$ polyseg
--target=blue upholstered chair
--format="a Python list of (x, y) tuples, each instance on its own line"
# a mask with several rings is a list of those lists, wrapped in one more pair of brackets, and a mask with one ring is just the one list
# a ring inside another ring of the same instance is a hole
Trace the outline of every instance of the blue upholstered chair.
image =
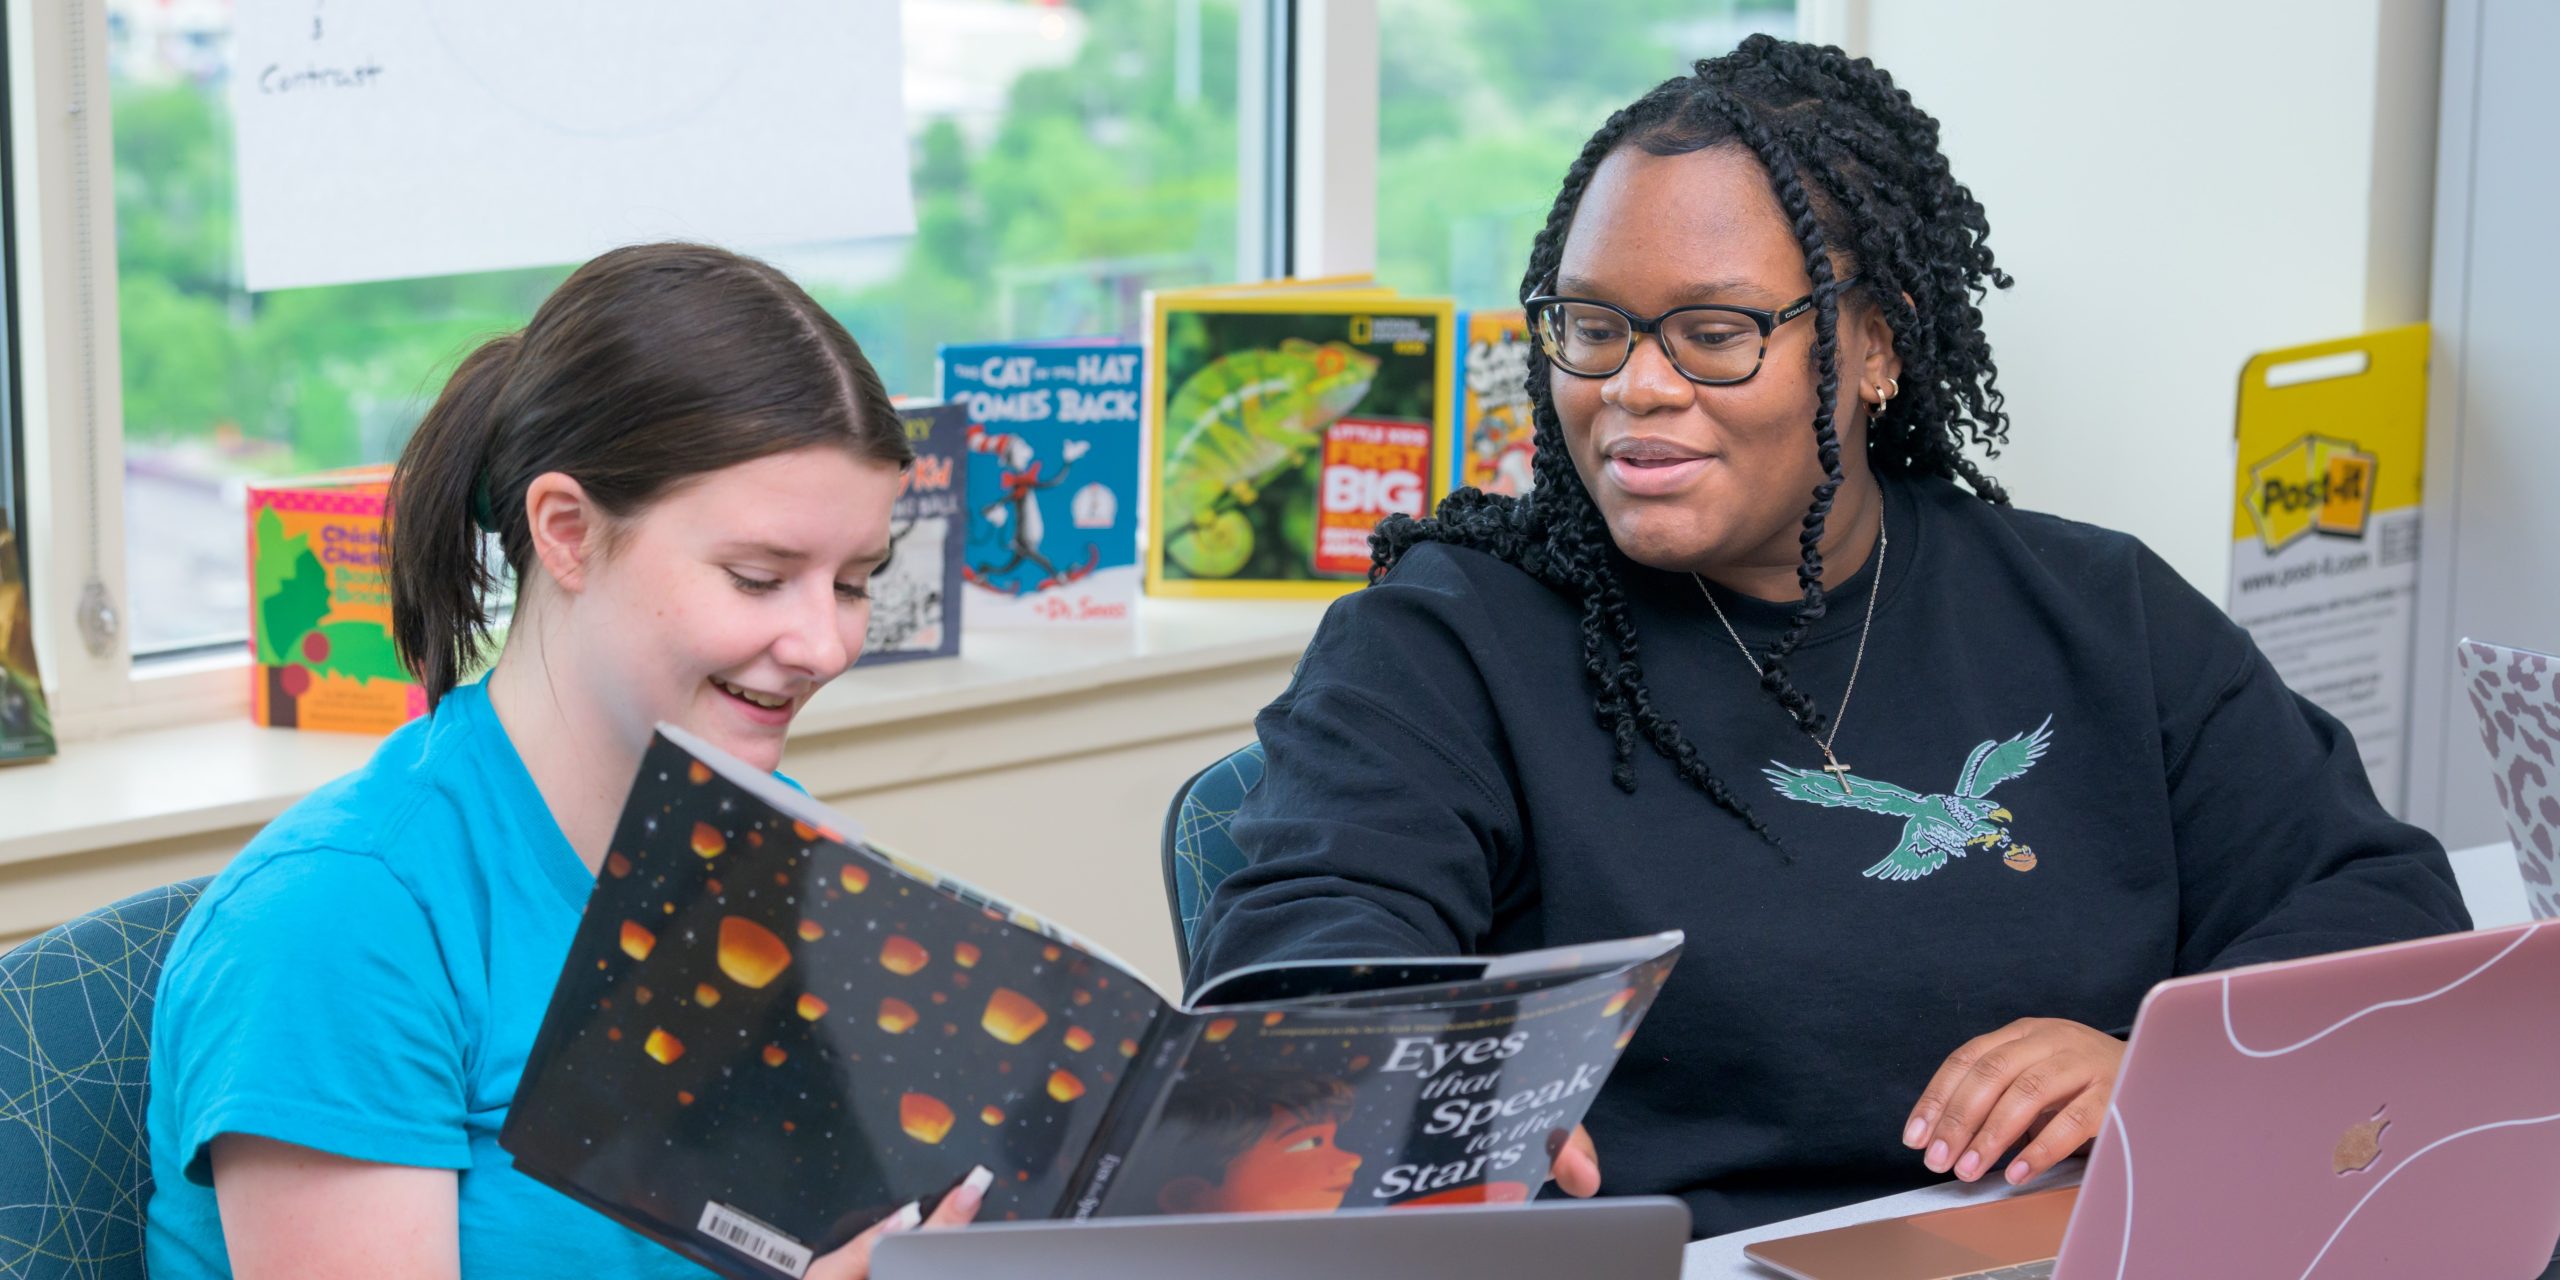
[(1168, 901), (1172, 913), (1178, 957), (1186, 974), (1189, 968), (1206, 904), (1217, 885), (1244, 862), (1230, 834), (1228, 825), (1247, 793), (1261, 780), (1266, 765), (1263, 749), (1257, 741), (1240, 748), (1194, 775), (1177, 792), (1167, 815), (1162, 854)]
[(58, 926), (0, 955), (0, 1280), (120, 1280), (145, 1276), (142, 1226), (152, 1184), (144, 1126), (152, 1011), (164, 954), (208, 879), (192, 879), (146, 891)]

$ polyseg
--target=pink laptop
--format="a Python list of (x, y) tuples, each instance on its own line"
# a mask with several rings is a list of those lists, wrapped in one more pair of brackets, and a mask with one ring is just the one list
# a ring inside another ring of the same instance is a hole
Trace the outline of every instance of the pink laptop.
[(2464, 685), (2480, 723), (2483, 744), (2491, 759), (2498, 800), (2515, 847), (2531, 911), (2536, 919), (2560, 918), (2560, 657), (2466, 640), (2457, 647), (2457, 661)]
[(2405, 1280), (2409, 1277), (2526, 1280), (2542, 1275), (2560, 1238), (2560, 922), (2540, 922), (2170, 980), (2145, 998), (2106, 1124), (2079, 1186), (1749, 1246), (1748, 1256), (1801, 1280), (1942, 1280), (2047, 1276), (2060, 1280)]

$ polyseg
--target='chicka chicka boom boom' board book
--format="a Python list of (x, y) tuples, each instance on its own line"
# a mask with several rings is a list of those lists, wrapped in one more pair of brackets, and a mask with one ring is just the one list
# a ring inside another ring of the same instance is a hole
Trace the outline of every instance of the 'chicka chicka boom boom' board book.
[(1216, 978), (1187, 1006), (1165, 998), (1105, 952), (1050, 923), (864, 842), (846, 818), (679, 730), (661, 725), (624, 810), (501, 1137), (522, 1169), (728, 1276), (790, 1276), (910, 1201), (940, 1195), (981, 1164), (995, 1174), (980, 1221), (1523, 1200), (1546, 1178), (1554, 1146), (1581, 1120), (1674, 964), (1682, 940), (1674, 933), (1510, 956), (1264, 964)]

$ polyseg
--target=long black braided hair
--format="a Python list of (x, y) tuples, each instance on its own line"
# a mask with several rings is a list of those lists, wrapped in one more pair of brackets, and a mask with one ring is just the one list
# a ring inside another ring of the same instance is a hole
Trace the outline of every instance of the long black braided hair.
[[(1550, 287), (1582, 194), (1600, 162), (1622, 145), (1665, 156), (1739, 145), (1758, 157), (1803, 249), (1815, 299), (1817, 405), (1811, 433), (1825, 476), (1812, 493), (1800, 536), (1802, 597), (1787, 631), (1761, 655), (1762, 686), (1806, 732), (1818, 734), (1826, 718), (1790, 681), (1786, 660), (1825, 611), (1820, 543), (1834, 496), (1844, 481), (1833, 411), (1838, 389), (1837, 331), (1840, 300), (1851, 286), (1884, 310), (1902, 366), (1900, 394), (1869, 420), (1868, 461), (1871, 470), (1959, 479), (1987, 502), (2007, 504), (2006, 492), (1962, 451), (1969, 442), (1995, 458), (2009, 428), (1978, 304), (1990, 287), (2012, 283), (1991, 258), (1985, 214), (1940, 153), (1937, 124), (1871, 62), (1839, 51), (1754, 35), (1730, 55), (1697, 62), (1692, 74), (1666, 81), (1608, 119), (1574, 160), (1533, 248), (1521, 287), (1523, 300)], [(1372, 536), (1372, 582), (1421, 542), (1450, 543), (1494, 554), (1580, 602), (1583, 660), (1598, 724), (1612, 738), (1616, 786), (1635, 790), (1634, 750), (1641, 741), (1773, 847), (1779, 840), (1709, 769), (1678, 724), (1652, 706), (1628, 599), (1607, 555), (1613, 543), (1604, 518), (1572, 468), (1550, 390), (1550, 363), (1534, 342), (1527, 363), (1535, 442), (1533, 491), (1520, 499), (1460, 489), (1430, 518), (1389, 517)], [(1834, 271), (1833, 254), (1850, 264), (1854, 287)]]

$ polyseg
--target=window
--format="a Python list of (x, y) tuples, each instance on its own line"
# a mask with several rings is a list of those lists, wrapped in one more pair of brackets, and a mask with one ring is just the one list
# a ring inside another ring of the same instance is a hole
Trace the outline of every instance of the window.
[[(1855, 0), (1628, 0), (1597, 21), (1561, 5), (1506, 0), (902, 0), (918, 233), (900, 240), (766, 251), (847, 322), (899, 392), (928, 392), (938, 343), (1012, 336), (1134, 331), (1147, 287), (1258, 276), (1300, 251), (1305, 270), (1377, 270), (1390, 283), (1480, 306), (1511, 306), (1527, 244), (1574, 149), (1610, 108), (1753, 29), (1800, 27), (1809, 39), (1858, 44)], [(105, 512), (104, 598), (122, 614), (121, 642), (93, 649), (77, 604), (91, 567), (55, 560), (43, 635), (58, 724), (74, 736), (237, 713), (246, 598), (240, 491), (251, 480), (392, 457), (453, 363), (477, 339), (521, 324), (563, 268), (248, 295), (240, 288), (225, 88), (235, 0), (101, 0), (101, 5), (10, 6), (11, 30), (24, 36), (11, 76), (29, 105), (18, 134), (30, 353), (27, 410), (65, 477), (93, 461), (94, 486), (45, 490), (56, 532)], [(1377, 97), (1323, 111), (1344, 68), (1376, 77)], [(111, 200), (117, 237), (95, 236)], [(32, 119), (88, 123), (39, 131)]]
[[(247, 294), (240, 286), (227, 100), (232, 0), (107, 0), (117, 225), (116, 273), (123, 374), (127, 615), (136, 656), (236, 646), (247, 630), (242, 486), (249, 481), (393, 458), (450, 369), (479, 340), (521, 325), (569, 267)], [(1146, 288), (1238, 278), (1239, 44), (1241, 0), (905, 0), (903, 22), (918, 231), (912, 238), (765, 251), (853, 331), (896, 392), (930, 394), (938, 344), (1003, 337), (1135, 332)]]
[(1626, 0), (1591, 10), (1542, 0), (1473, 0), (1465, 5), (1391, 0), (1379, 6), (1378, 272), (1382, 280), (1413, 292), (1454, 295), (1464, 308), (1516, 307), (1530, 245), (1547, 214), (1561, 178), (1584, 142), (1609, 114), (1663, 80), (1685, 72), (1692, 60), (1727, 52), (1753, 31), (1795, 37), (1798, 25), (1795, 0)]

